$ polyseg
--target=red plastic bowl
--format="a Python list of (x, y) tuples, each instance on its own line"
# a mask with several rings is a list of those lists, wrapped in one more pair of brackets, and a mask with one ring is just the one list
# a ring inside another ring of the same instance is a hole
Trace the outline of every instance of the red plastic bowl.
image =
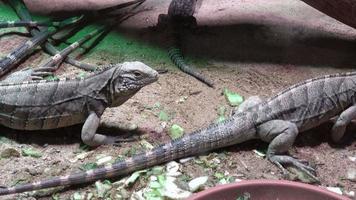
[(243, 196), (245, 192), (250, 194), (250, 200), (350, 200), (349, 198), (345, 197), (316, 186), (295, 182), (290, 181), (272, 180), (249, 180), (223, 185), (217, 186), (204, 191), (198, 193), (191, 196), (188, 200), (235, 200), (239, 197)]

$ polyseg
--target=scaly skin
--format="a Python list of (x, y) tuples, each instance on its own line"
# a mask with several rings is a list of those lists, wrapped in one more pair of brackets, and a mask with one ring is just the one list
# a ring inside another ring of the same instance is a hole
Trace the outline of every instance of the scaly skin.
[(214, 87), (213, 82), (205, 77), (198, 71), (194, 68), (186, 63), (182, 54), (180, 50), (180, 45), (182, 30), (189, 28), (191, 26), (196, 26), (196, 21), (193, 16), (195, 9), (196, 4), (196, 0), (173, 0), (169, 6), (168, 12), (167, 16), (163, 14), (159, 15), (159, 19), (158, 26), (162, 26), (166, 29), (168, 29), (169, 38), (168, 39), (169, 47), (168, 54), (173, 63), (181, 70), (197, 79), (210, 87)]
[(21, 27), (30, 27), (34, 28), (40, 26), (48, 26), (46, 27), (52, 26), (56, 26), (60, 25), (60, 22), (42, 21), (44, 22), (32, 21), (7, 21), (5, 22), (0, 22), (0, 28), (4, 28)]
[(48, 180), (5, 188), (0, 189), (0, 195), (10, 194), (52, 187), (80, 184), (127, 174), (139, 170), (177, 159), (195, 155), (243, 142), (249, 140), (259, 138), (265, 141), (270, 142), (267, 153), (267, 158), (282, 169), (284, 164), (291, 164), (308, 173), (315, 178), (311, 172), (312, 168), (303, 164), (297, 160), (289, 156), (283, 155), (292, 145), (298, 133), (315, 127), (327, 121), (331, 118), (340, 115), (337, 120), (332, 130), (333, 138), (337, 140), (344, 134), (344, 129), (352, 119), (356, 118), (356, 111), (355, 107), (356, 99), (356, 72), (325, 76), (308, 80), (290, 87), (276, 95), (263, 102), (256, 101), (257, 103), (249, 105), (243, 110), (238, 112), (228, 119), (220, 123), (211, 125), (207, 127), (157, 147), (150, 151), (139, 154), (127, 159), (108, 166), (80, 173), (59, 177), (55, 177)]
[[(7, 1), (13, 8), (16, 12), (19, 17), (24, 21), (32, 21), (32, 18), (28, 10), (21, 0), (11, 0)], [(105, 17), (107, 14), (112, 12), (113, 11), (135, 5), (136, 7), (146, 1), (144, 0), (134, 0), (132, 1), (120, 4), (116, 6), (95, 11), (94, 15), (101, 17)], [(90, 71), (94, 71), (98, 68), (96, 66), (86, 63), (80, 62), (76, 60), (71, 57), (68, 56), (64, 58), (65, 62), (74, 66), (81, 69)], [(53, 56), (59, 53), (59, 52), (53, 45), (46, 41), (42, 46), (45, 51)], [(37, 27), (29, 27), (29, 29), (28, 29), (32, 36), (35, 36), (39, 34), (42, 29)]]
[(86, 35), (84, 37), (73, 43), (58, 53), (51, 58), (45, 63), (43, 64), (38, 68), (34, 69), (34, 72), (30, 75), (32, 75), (31, 80), (41, 79), (46, 76), (53, 75), (51, 74), (57, 70), (60, 63), (71, 53), (76, 49), (92, 38), (96, 35), (106, 30), (107, 29), (106, 25), (105, 27), (99, 27), (93, 31)]
[(158, 73), (143, 63), (137, 62), (129, 62), (115, 65), (84, 79), (80, 79), (51, 81), (35, 81), (16, 83), (10, 83), (0, 84), (0, 124), (13, 129), (22, 130), (46, 130), (69, 126), (84, 123), (82, 130), (82, 139), (85, 144), (92, 146), (97, 146), (103, 144), (115, 143), (117, 138), (96, 134), (96, 130), (99, 125), (101, 116), (106, 108), (119, 106), (131, 97), (143, 87), (157, 80)]
[[(10, 53), (7, 56), (0, 60), (0, 77), (15, 67), (15, 65), (28, 55), (39, 45), (46, 41), (48, 37), (49, 37), (57, 32), (57, 29), (55, 28), (50, 27), (48, 30), (42, 31), (31, 39), (25, 42), (18, 47), (16, 48)], [(60, 22), (60, 23), (58, 27), (61, 28), (77, 22), (79, 20), (76, 18), (71, 18)]]
[[(9, 0), (11, 1), (7, 1), (13, 8), (16, 12), (20, 19), (24, 21), (32, 21), (32, 18), (28, 10), (21, 0)], [(80, 62), (70, 57), (66, 57), (65, 60), (67, 63), (82, 69), (90, 71), (94, 71), (98, 68), (97, 67), (90, 64)], [(47, 41), (46, 40), (42, 46), (45, 51), (53, 56), (59, 52), (54, 46)], [(36, 28), (30, 28), (28, 29), (31, 35), (35, 37), (41, 33), (41, 31)]]
[(108, 28), (106, 27), (103, 27), (96, 29), (77, 41), (73, 43), (52, 57), (50, 58), (43, 64), (37, 68), (33, 69), (31, 68), (27, 68), (23, 70), (17, 71), (11, 74), (2, 81), (2, 83), (12, 83), (16, 82), (17, 83), (25, 81), (38, 80), (42, 80), (44, 77), (53, 75), (53, 71), (54, 73), (58, 68), (59, 64), (63, 61), (63, 59), (80, 46), (87, 41), (99, 33), (103, 32)]

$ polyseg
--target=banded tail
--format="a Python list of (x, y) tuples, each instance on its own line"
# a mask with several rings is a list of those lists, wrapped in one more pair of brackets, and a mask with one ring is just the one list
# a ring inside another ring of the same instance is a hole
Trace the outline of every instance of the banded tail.
[(168, 52), (168, 54), (173, 63), (181, 70), (186, 73), (192, 76), (200, 81), (204, 83), (210, 87), (214, 87), (214, 86), (213, 82), (205, 77), (197, 71), (197, 70), (186, 64), (186, 62), (185, 62), (181, 52), (178, 48), (172, 47)]
[(218, 124), (213, 124), (201, 130), (192, 133), (185, 136), (162, 145), (155, 148), (150, 151), (139, 154), (127, 159), (108, 166), (71, 175), (52, 178), (48, 180), (5, 188), (0, 188), (0, 196), (2, 195), (13, 194), (28, 191), (60, 186), (65, 186), (92, 182), (97, 180), (104, 179), (127, 174), (136, 171), (181, 158), (199, 154), (219, 148), (242, 142), (250, 139), (255, 135), (246, 136), (250, 131), (254, 124), (246, 117), (245, 113), (240, 113), (242, 114)]
[(19, 27), (32, 27), (32, 28), (40, 26), (59, 26), (60, 24), (60, 22), (42, 21), (43, 22), (39, 21), (8, 21), (4, 22), (0, 22), (0, 28), (4, 28)]

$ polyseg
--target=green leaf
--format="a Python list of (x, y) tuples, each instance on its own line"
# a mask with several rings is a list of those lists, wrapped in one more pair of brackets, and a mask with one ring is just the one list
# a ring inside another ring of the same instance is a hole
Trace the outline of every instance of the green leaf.
[(158, 178), (158, 182), (163, 186), (164, 186), (166, 181), (166, 177), (164, 175), (160, 175), (156, 178)]
[(158, 188), (161, 188), (162, 186), (158, 181), (154, 181), (150, 183), (150, 188), (156, 188), (154, 189)]
[(99, 198), (104, 198), (106, 193), (110, 190), (112, 186), (110, 182), (110, 184), (107, 182), (96, 181), (95, 184), (95, 185), (97, 192)]
[(224, 106), (220, 106), (218, 110), (218, 116), (219, 116), (217, 120), (215, 121), (218, 123), (219, 123), (225, 120), (226, 119), (225, 115), (226, 111), (226, 107)]
[(150, 150), (154, 148), (154, 146), (146, 140), (144, 139), (143, 138), (140, 142), (141, 146), (143, 146), (146, 150)]
[(86, 163), (84, 164), (80, 167), (78, 168), (81, 169), (82, 171), (93, 170), (91, 169), (95, 169), (99, 166), (95, 163)]
[(125, 182), (126, 185), (130, 185), (134, 183), (141, 175), (142, 173), (146, 173), (148, 171), (146, 170), (140, 170), (142, 171), (137, 171), (132, 174)]
[(28, 148), (26, 149), (22, 149), (22, 155), (24, 156), (28, 156), (36, 158), (39, 158), (43, 155), (38, 151), (34, 150), (33, 148)]
[(170, 129), (170, 136), (172, 139), (176, 139), (182, 137), (184, 133), (184, 129), (178, 125), (177, 124), (173, 124)]
[(85, 198), (82, 196), (83, 195), (78, 192), (75, 192), (72, 197), (71, 199), (74, 200), (82, 200)]
[(151, 171), (153, 175), (159, 175), (163, 173), (164, 169), (162, 166), (157, 166), (153, 167), (150, 171)]
[(1, 136), (0, 139), (0, 144), (10, 144), (13, 142), (11, 140), (5, 137)]
[(224, 88), (223, 92), (226, 99), (232, 107), (233, 106), (237, 106), (241, 104), (244, 100), (242, 96), (229, 90), (226, 88)]
[(81, 72), (76, 76), (79, 78), (85, 78), (87, 75), (87, 73), (85, 72)]
[(217, 179), (221, 179), (225, 177), (225, 175), (224, 174), (220, 172), (216, 172), (214, 175)]
[(159, 113), (158, 117), (160, 121), (165, 121), (165, 122), (169, 121), (170, 117), (169, 116), (165, 111), (161, 110)]
[(59, 77), (55, 76), (47, 76), (43, 79), (52, 81), (56, 80), (59, 80)]

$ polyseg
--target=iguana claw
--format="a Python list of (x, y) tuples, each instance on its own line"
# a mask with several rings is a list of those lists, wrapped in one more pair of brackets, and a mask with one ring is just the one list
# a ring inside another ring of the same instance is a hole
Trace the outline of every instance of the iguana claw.
[(31, 74), (31, 79), (34, 80), (41, 80), (45, 77), (49, 76), (53, 76), (54, 74), (51, 72), (35, 72)]
[(307, 175), (315, 181), (318, 182), (320, 182), (318, 178), (314, 175), (316, 171), (315, 169), (310, 166), (309, 166), (290, 156), (288, 156), (282, 155), (284, 156), (277, 155), (273, 155), (268, 157), (268, 159), (274, 164), (282, 171), (284, 175), (288, 174), (288, 171), (284, 168), (282, 164), (287, 164), (295, 166), (298, 169)]

